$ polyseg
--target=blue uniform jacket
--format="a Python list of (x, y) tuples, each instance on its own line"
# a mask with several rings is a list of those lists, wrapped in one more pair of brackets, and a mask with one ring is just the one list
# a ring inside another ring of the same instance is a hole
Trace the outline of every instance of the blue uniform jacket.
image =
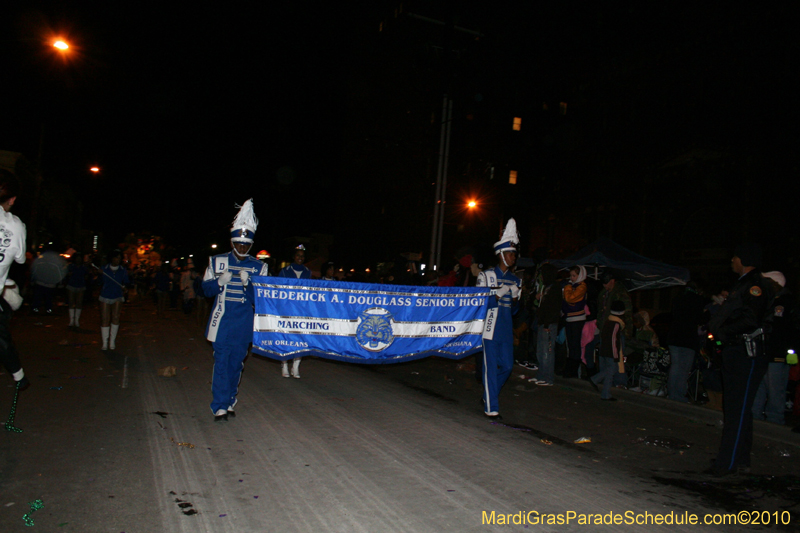
[(126, 269), (120, 265), (116, 271), (112, 270), (109, 264), (107, 264), (102, 269), (103, 286), (99, 296), (110, 299), (115, 299), (123, 296), (123, 288), (120, 284), (123, 286), (129, 284), (129, 280)]
[[(503, 297), (498, 300), (498, 314), (496, 326), (493, 338), (493, 342), (506, 343), (513, 343), (512, 315), (516, 312), (516, 306), (509, 290)], [(498, 288), (504, 285), (514, 285), (521, 288), (521, 280), (508, 269), (504, 274), (499, 267), (495, 267), (479, 274), (476, 286)], [(493, 273), (496, 278), (496, 283), (490, 283), (488, 273)]]
[[(206, 338), (213, 342), (244, 344), (251, 342), (253, 334), (254, 302), (254, 292), (250, 278), (244, 286), (239, 275), (243, 271), (247, 271), (250, 277), (258, 275), (265, 276), (269, 274), (267, 265), (249, 255), (240, 260), (231, 252), (211, 257), (203, 279), (202, 288), (206, 296), (215, 297), (214, 306), (206, 330)], [(225, 271), (230, 271), (232, 275), (231, 281), (224, 286), (220, 286), (217, 280)]]
[(297, 271), (293, 268), (293, 264), (291, 264), (282, 269), (281, 269), (277, 277), (297, 279), (311, 279), (311, 272), (308, 268), (303, 265), (300, 265), (302, 270), (300, 271), (301, 273), (299, 277), (297, 275)]

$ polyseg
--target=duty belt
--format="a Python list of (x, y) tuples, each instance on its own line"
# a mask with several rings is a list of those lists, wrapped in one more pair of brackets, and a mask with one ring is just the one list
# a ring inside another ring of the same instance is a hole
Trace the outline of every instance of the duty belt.
[(763, 329), (760, 327), (748, 334), (743, 334), (739, 336), (740, 340), (743, 342), (748, 357), (753, 358), (761, 355), (761, 351), (759, 349), (758, 340), (763, 342), (764, 336)]

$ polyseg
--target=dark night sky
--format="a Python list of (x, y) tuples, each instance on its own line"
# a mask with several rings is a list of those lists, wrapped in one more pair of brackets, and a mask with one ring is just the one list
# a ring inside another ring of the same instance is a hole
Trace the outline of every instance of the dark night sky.
[[(3, 114), (0, 149), (22, 152), (35, 160), (43, 130), (44, 177), (73, 187), (86, 206), (85, 226), (117, 238), (125, 232), (147, 230), (198, 247), (231, 223), (234, 203), (253, 197), (261, 224), (257, 246), (280, 248), (286, 236), (334, 232), (342, 255), (361, 248), (358, 226), (370, 224), (368, 208), (359, 219), (359, 202), (391, 202), (399, 193), (352, 174), (351, 145), (368, 129), (401, 138), (402, 114), (381, 113), (380, 92), (394, 99), (389, 104), (418, 99), (419, 93), (403, 70), (411, 62), (383, 46), (377, 27), (382, 19), (388, 32), (398, 30), (392, 11), (400, 2), (345, 2), (310, 8), (308, 3), (220, 3), (28, 2), (1, 10), (0, 70)], [(531, 111), (545, 101), (569, 101), (571, 110), (586, 109), (578, 120), (583, 144), (609, 153), (609, 161), (630, 174), (696, 146), (733, 149), (759, 142), (775, 150), (774, 137), (797, 139), (792, 122), (797, 116), (792, 84), (786, 75), (798, 65), (786, 10), (733, 2), (692, 5), (631, 2), (586, 8), (584, 4), (545, 6), (532, 3), (442, 2), (404, 2), (404, 9), (480, 31), (485, 35), (454, 77), (459, 113), (473, 112), (468, 104), (475, 93), (486, 99), (474, 106), (477, 125), (483, 108)], [(441, 72), (430, 70), (421, 117), (436, 109), (442, 91)], [(47, 38), (58, 33), (74, 44), (65, 63), (49, 45)], [(92, 178), (85, 169), (92, 163), (103, 168), (100, 178)], [(430, 235), (422, 233), (419, 249), (427, 251)], [(392, 93), (390, 75), (403, 79)], [(577, 172), (593, 165), (597, 158), (579, 164)], [(428, 211), (433, 197), (422, 202)]]

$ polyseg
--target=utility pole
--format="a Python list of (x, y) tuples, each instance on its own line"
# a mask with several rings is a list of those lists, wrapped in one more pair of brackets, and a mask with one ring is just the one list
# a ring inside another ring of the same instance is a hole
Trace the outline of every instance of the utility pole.
[(436, 193), (434, 209), (430, 259), (432, 268), (437, 271), (441, 262), (441, 250), (445, 208), (449, 151), (452, 120), (452, 101), (445, 93), (443, 100), (438, 167), (436, 182)]
[(444, 26), (443, 47), (443, 70), (442, 74), (444, 91), (440, 129), (440, 140), (436, 184), (430, 253), (430, 259), (431, 269), (438, 273), (442, 262), (441, 254), (443, 235), (447, 187), (447, 179), (452, 123), (452, 116), (453, 101), (451, 97), (452, 91), (451, 53), (453, 36), (456, 31), (473, 35), (477, 37), (483, 36), (480, 32), (456, 26), (452, 18), (448, 22), (444, 22), (417, 14), (408, 12), (406, 16), (431, 24)]

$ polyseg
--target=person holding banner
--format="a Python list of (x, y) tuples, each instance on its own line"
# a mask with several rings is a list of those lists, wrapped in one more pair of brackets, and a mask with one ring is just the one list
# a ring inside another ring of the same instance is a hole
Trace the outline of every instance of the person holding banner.
[[(297, 279), (311, 279), (311, 271), (303, 264), (305, 260), (305, 248), (301, 243), (294, 251), (292, 263), (284, 268), (279, 273), (277, 277)], [(298, 357), (293, 359), (293, 363), (291, 371), (291, 377), (298, 379), (300, 378), (299, 369), (300, 363), (302, 358)], [(286, 378), (290, 377), (288, 365), (288, 361), (282, 361), (282, 376)]]
[(487, 320), (487, 326), (494, 320), (493, 330), (490, 325), (484, 335), (483, 382), (484, 388), (483, 397), (485, 416), (492, 418), (499, 418), (499, 392), (509, 377), (513, 366), (513, 341), (512, 318), (513, 312), (520, 295), (521, 280), (510, 271), (516, 262), (516, 247), (519, 243), (515, 220), (510, 218), (500, 241), (494, 244), (495, 254), (499, 256), (498, 266), (479, 273), (476, 286), (493, 288), (492, 293), (497, 297), (497, 308), (490, 310)]
[(208, 267), (204, 275), (202, 289), (207, 297), (216, 297), (206, 330), (206, 338), (213, 343), (214, 366), (212, 378), (212, 401), (210, 406), (216, 422), (235, 416), (234, 408), (237, 402), (238, 388), (244, 364), (253, 335), (254, 309), (254, 292), (250, 277), (254, 275), (267, 276), (269, 271), (267, 265), (249, 255), (258, 222), (254, 214), (252, 198), (244, 203), (235, 219), (231, 231), (232, 252), (210, 257)]

